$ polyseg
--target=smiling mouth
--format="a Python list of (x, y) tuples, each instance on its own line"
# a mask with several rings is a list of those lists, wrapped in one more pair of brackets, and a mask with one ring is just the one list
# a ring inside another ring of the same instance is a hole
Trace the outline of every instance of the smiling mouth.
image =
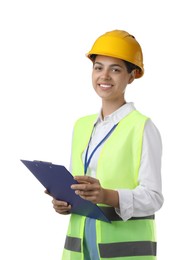
[(114, 85), (108, 84), (98, 84), (100, 88), (101, 87), (103, 89), (108, 89), (112, 87)]

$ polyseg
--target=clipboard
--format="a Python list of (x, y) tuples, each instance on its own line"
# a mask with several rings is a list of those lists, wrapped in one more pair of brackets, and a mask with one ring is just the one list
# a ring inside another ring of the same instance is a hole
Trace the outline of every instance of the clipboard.
[(34, 161), (24, 160), (20, 160), (30, 171), (38, 180), (50, 193), (55, 199), (67, 201), (71, 206), (71, 213), (77, 214), (107, 222), (111, 222), (97, 205), (89, 201), (83, 199), (79, 196), (75, 194), (75, 191), (70, 188), (71, 185), (78, 183), (73, 177), (71, 173), (62, 165), (58, 165), (48, 162), (39, 161), (35, 160)]

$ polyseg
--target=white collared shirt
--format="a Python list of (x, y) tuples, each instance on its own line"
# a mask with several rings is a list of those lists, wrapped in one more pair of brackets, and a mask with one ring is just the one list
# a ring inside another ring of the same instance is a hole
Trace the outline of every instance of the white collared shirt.
[[(161, 167), (162, 145), (160, 134), (158, 130), (151, 120), (149, 118), (146, 123), (144, 131), (141, 161), (138, 180), (139, 184), (136, 188), (132, 190), (128, 189), (118, 189), (119, 199), (119, 209), (116, 209), (117, 214), (125, 221), (132, 217), (136, 217), (152, 215), (158, 210), (159, 210), (163, 203), (162, 187), (161, 182)], [(135, 109), (134, 105), (132, 102), (124, 105), (110, 115), (105, 117), (103, 121), (100, 113), (93, 131), (88, 153), (90, 155), (93, 150), (109, 131), (113, 126)], [(96, 172), (98, 159), (101, 149), (104, 144), (102, 144), (96, 151), (93, 156), (90, 163), (87, 171), (87, 175), (96, 178)], [(86, 150), (83, 154), (83, 162), (84, 158)]]

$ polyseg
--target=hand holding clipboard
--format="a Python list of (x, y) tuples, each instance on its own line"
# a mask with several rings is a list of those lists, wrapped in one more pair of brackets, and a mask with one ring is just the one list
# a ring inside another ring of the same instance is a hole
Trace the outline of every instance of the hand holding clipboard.
[(47, 190), (55, 199), (68, 202), (71, 206), (71, 213), (73, 213), (92, 218), (98, 219), (103, 221), (110, 222), (101, 209), (95, 204), (87, 200), (82, 199), (80, 196), (76, 195), (74, 190), (70, 188), (72, 184), (77, 184), (78, 182), (74, 179), (72, 175), (64, 166), (40, 161), (36, 161), (20, 160), (33, 174)]

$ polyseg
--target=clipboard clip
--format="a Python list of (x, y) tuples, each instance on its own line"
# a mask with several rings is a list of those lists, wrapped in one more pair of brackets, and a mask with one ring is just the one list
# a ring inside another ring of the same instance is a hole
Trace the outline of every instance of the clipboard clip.
[(34, 162), (43, 163), (48, 164), (52, 164), (52, 162), (43, 161), (39, 160), (34, 160)]
[(46, 164), (48, 167), (48, 165), (51, 166), (52, 164), (52, 162), (45, 161), (37, 160), (33, 160), (33, 161), (38, 168), (38, 164)]

